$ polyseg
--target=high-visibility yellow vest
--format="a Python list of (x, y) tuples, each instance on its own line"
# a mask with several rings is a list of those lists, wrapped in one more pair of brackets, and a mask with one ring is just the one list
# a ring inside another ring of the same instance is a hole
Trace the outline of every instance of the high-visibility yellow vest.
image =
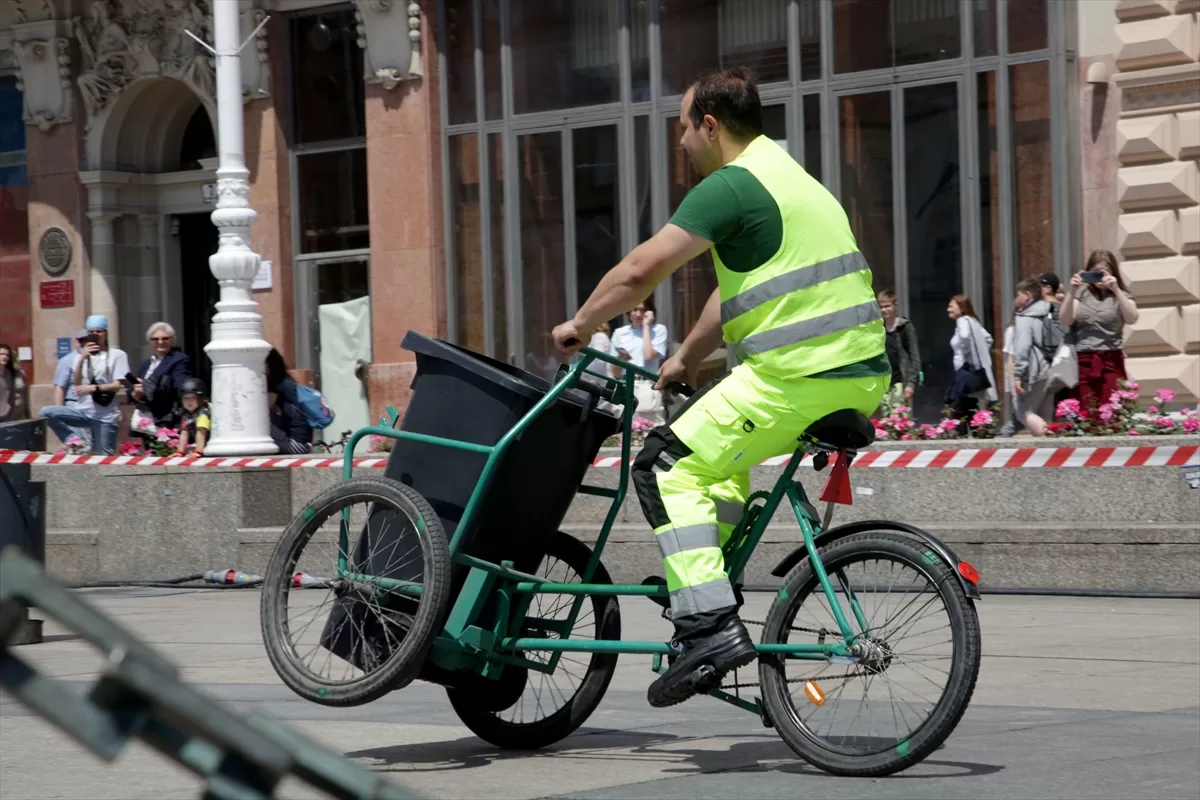
[(730, 165), (749, 171), (774, 198), (782, 218), (782, 242), (777, 252), (765, 263), (748, 272), (734, 272), (723, 264), (714, 245), (712, 250), (720, 291), (723, 334), (739, 361), (761, 371), (783, 377), (802, 377), (859, 362), (885, 353), (885, 328), (873, 289), (870, 269), (857, 245), (847, 217), (838, 200), (771, 139), (759, 135)]

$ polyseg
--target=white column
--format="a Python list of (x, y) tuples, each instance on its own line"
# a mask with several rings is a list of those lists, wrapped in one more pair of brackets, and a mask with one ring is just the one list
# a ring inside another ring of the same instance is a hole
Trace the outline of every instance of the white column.
[(213, 364), (211, 399), (213, 411), (213, 432), (205, 453), (216, 456), (271, 454), (278, 452), (269, 432), (264, 360), (272, 345), (263, 339), (263, 325), (250, 289), (261, 259), (250, 247), (250, 228), (256, 217), (249, 204), (248, 172), (244, 157), (243, 103), (238, 50), (240, 43), (239, 4), (237, 0), (215, 0), (212, 4), (216, 59), (219, 165), (217, 171), (218, 206), (211, 216), (219, 231), (219, 251), (210, 257), (210, 267), (220, 286), (221, 296), (211, 327), (212, 339), (205, 349)]
[(116, 263), (114, 225), (116, 215), (110, 212), (89, 211), (88, 216), (91, 222), (91, 267), (89, 279), (90, 296), (88, 304), (89, 314), (102, 314), (108, 318), (108, 341), (112, 347), (120, 347), (120, 328), (118, 314), (118, 279)]

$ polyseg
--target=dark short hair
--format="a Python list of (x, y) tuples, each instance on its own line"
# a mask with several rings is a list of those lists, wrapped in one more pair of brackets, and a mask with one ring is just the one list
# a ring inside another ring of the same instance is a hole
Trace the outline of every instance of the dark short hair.
[(748, 141), (762, 134), (763, 127), (761, 102), (756, 84), (750, 72), (742, 68), (728, 68), (709, 71), (700, 76), (692, 85), (693, 94), (689, 116), (694, 126), (699, 126), (706, 115), (711, 115), (727, 129), (731, 136), (742, 141)]
[(886, 288), (877, 293), (877, 300), (881, 302), (885, 300), (895, 303), (897, 300), (897, 295), (895, 291), (889, 288)]
[(1049, 287), (1051, 291), (1056, 293), (1060, 290), (1061, 283), (1060, 279), (1056, 273), (1048, 272), (1040, 275), (1037, 280), (1039, 284)]

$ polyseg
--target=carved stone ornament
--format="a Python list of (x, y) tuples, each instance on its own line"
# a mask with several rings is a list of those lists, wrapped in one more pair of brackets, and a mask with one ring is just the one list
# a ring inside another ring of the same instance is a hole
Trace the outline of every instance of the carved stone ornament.
[(15, 22), (19, 24), (28, 22), (54, 19), (55, 13), (51, 0), (10, 0), (14, 11)]
[(77, 81), (89, 117), (99, 116), (129, 84), (142, 76), (164, 76), (182, 81), (210, 106), (215, 102), (215, 73), (212, 55), (188, 35), (187, 31), (212, 44), (211, 14), (208, 0), (92, 0), (87, 18), (74, 17), (71, 30), (79, 44), (83, 62)]
[[(271, 74), (269, 64), (267, 27), (263, 26), (257, 32), (253, 41), (246, 44), (240, 55), (240, 68), (243, 87), (243, 102), (247, 103), (253, 100), (270, 96)], [(267, 15), (263, 9), (253, 8), (240, 13), (240, 27), (243, 40), (251, 35)]]
[(70, 265), (72, 256), (72, 247), (69, 235), (60, 227), (54, 226), (47, 229), (41, 237), (38, 248), (39, 263), (47, 274), (52, 277), (58, 277), (65, 273)]
[(379, 84), (391, 91), (403, 81), (423, 77), (421, 54), (421, 7), (415, 0), (403, 4), (392, 0), (356, 0), (358, 44), (364, 51), (365, 81)]
[(57, 24), (52, 19), (39, 22), (18, 23), (11, 48), (18, 65), (18, 91), (23, 92), (23, 119), (27, 124), (36, 125), (43, 133), (58, 124), (71, 122), (73, 118), (73, 94), (70, 90), (70, 40), (57, 35)]

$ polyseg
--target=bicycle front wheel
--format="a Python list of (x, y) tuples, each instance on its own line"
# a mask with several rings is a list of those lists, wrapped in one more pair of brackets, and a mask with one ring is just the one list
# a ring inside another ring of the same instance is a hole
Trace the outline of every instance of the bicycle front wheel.
[[(760, 676), (765, 705), (779, 734), (799, 756), (829, 773), (847, 776), (885, 776), (915, 765), (940, 746), (957, 725), (969, 703), (979, 672), (981, 647), (977, 614), (948, 565), (916, 539), (887, 533), (862, 533), (834, 541), (819, 551), (842, 610), (864, 654), (851, 663), (833, 663), (771, 655), (760, 658)], [(831, 606), (808, 560), (794, 568), (770, 609), (762, 637), (765, 643), (830, 643), (843, 640)]]

